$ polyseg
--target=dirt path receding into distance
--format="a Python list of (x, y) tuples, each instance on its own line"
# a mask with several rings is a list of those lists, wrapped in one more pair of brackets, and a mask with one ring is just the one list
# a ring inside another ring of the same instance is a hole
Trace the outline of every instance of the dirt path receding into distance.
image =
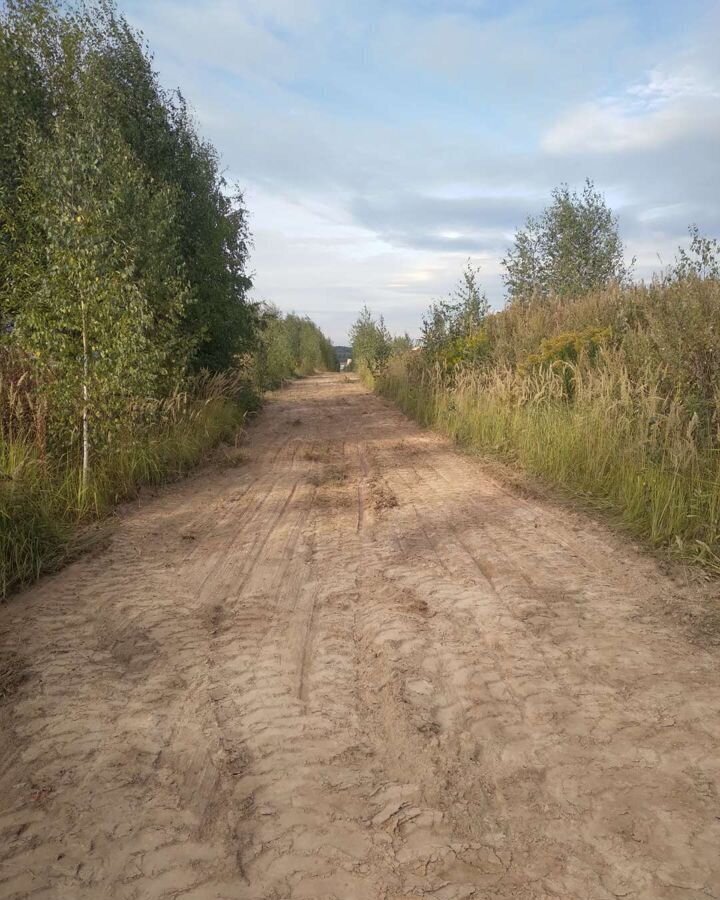
[(654, 563), (581, 515), (512, 494), (438, 436), (422, 431), (356, 382), (335, 374), (299, 381), (274, 396), (246, 437), (244, 466), (206, 471), (124, 511), (109, 548), (76, 563), (0, 608), (2, 653), (24, 678), (0, 703), (0, 899), (5, 900), (170, 900), (458, 900), (464, 898), (595, 900), (703, 900), (720, 897), (720, 674), (717, 650), (691, 643), (686, 628), (662, 612), (679, 588)]

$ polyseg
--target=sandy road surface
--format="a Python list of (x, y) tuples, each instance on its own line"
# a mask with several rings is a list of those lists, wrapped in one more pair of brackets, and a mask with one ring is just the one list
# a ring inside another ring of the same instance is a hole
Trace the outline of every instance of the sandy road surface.
[(26, 668), (27, 678), (0, 707), (0, 898), (244, 900), (525, 898), (687, 900), (720, 896), (720, 681), (716, 653), (690, 643), (684, 629), (655, 610), (677, 587), (597, 525), (541, 503), (523, 500), (493, 482), (479, 466), (340, 375), (300, 381), (275, 397), (247, 435), (244, 466), (206, 472), (128, 510), (108, 550), (80, 561), (0, 609), (1, 641)]

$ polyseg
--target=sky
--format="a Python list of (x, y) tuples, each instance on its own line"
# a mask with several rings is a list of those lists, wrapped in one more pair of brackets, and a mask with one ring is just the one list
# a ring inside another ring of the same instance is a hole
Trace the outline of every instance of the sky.
[(564, 181), (578, 190), (591, 177), (617, 215), (628, 258), (635, 257), (638, 278), (671, 263), (692, 222), (709, 236), (720, 236), (720, 2), (707, 0), (514, 1), (504, 0), (119, 0), (129, 20), (145, 33), (164, 87), (179, 86), (195, 112), (200, 132), (218, 148), (227, 177), (244, 191), (253, 233), (254, 297), (313, 318), (336, 343), (342, 343), (363, 304), (384, 317), (391, 330), (417, 335), (424, 309), (453, 288), (468, 258), (481, 267), (481, 281), (495, 309), (503, 305), (502, 259), (519, 227), (548, 203), (552, 189)]

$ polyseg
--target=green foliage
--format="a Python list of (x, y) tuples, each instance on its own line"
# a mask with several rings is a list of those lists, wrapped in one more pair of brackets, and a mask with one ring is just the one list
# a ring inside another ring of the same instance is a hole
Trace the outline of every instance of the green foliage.
[(591, 326), (580, 331), (563, 332), (552, 337), (543, 339), (537, 352), (530, 354), (519, 368), (520, 372), (527, 372), (533, 369), (548, 369), (562, 377), (565, 398), (573, 397), (575, 386), (575, 364), (581, 362), (587, 364), (595, 361), (603, 348), (607, 346), (611, 337), (611, 329)]
[(391, 338), (391, 355), (398, 355), (405, 353), (414, 348), (415, 343), (406, 331), (403, 335), (396, 335)]
[(503, 367), (491, 369), (467, 368), (450, 382), (437, 368), (417, 367), (411, 355), (395, 358), (375, 387), (424, 425), (435, 427), (470, 449), (500, 456), (614, 514), (629, 529), (656, 545), (720, 570), (720, 468), (716, 450), (699, 445), (686, 412), (678, 402), (664, 400), (660, 394), (662, 373), (648, 369), (642, 381), (634, 382), (616, 354), (608, 352), (604, 365), (590, 368), (571, 363), (575, 391), (573, 403), (566, 402), (564, 377), (550, 366), (524, 372)]
[[(543, 354), (543, 346), (564, 345), (568, 334), (572, 351), (572, 335), (592, 337), (597, 329), (603, 347), (610, 347), (620, 355), (624, 366), (634, 383), (642, 383), (649, 368), (657, 375), (661, 396), (682, 403), (689, 420), (695, 417), (696, 439), (712, 444), (720, 433), (720, 279), (694, 277), (657, 279), (650, 284), (596, 291), (572, 303), (557, 301), (525, 307), (513, 304), (485, 321), (491, 346), (489, 361), (493, 367), (525, 367)], [(591, 345), (586, 355), (591, 363), (597, 357)], [(569, 356), (570, 361), (582, 362), (581, 357)], [(604, 333), (612, 335), (605, 340)]]
[(274, 306), (265, 306), (260, 317), (261, 340), (259, 354), (259, 379), (263, 387), (277, 387), (284, 381), (299, 375), (310, 375), (319, 371), (334, 371), (339, 367), (331, 342), (311, 320), (291, 314), (284, 315)]
[(353, 365), (359, 369), (365, 368), (373, 377), (383, 371), (387, 364), (392, 352), (392, 345), (393, 339), (386, 327), (382, 315), (377, 321), (366, 305), (362, 310), (357, 320), (351, 328), (350, 333), (353, 355)]
[(479, 267), (473, 267), (469, 259), (459, 283), (447, 299), (434, 302), (423, 319), (422, 336), (423, 347), (431, 355), (439, 360), (461, 359), (465, 357), (464, 342), (469, 335), (479, 334), (483, 324), (489, 312), (489, 303), (479, 283)]
[(547, 296), (540, 302), (511, 302), (504, 310), (485, 316), (481, 328), (464, 330), (453, 340), (438, 328), (439, 340), (428, 340), (422, 351), (395, 356), (373, 384), (423, 424), (437, 427), (468, 447), (499, 454), (611, 511), (634, 531), (655, 543), (720, 570), (720, 287), (719, 244), (692, 231), (690, 250), (680, 252), (674, 269), (646, 285), (612, 284), (575, 297)]
[(180, 276), (181, 264), (175, 249), (172, 200), (167, 191), (149, 191), (147, 181), (115, 131), (104, 132), (87, 117), (73, 124), (58, 122), (50, 138), (33, 135), (31, 158), (24, 177), (13, 227), (25, 236), (10, 260), (10, 303), (15, 312), (14, 340), (50, 371), (45, 383), (54, 418), (49, 431), (55, 448), (62, 451), (85, 417), (90, 421), (91, 447), (98, 449), (129, 423), (135, 398), (160, 396), (184, 374), (188, 350), (179, 328), (188, 293)]
[[(173, 351), (182, 343), (184, 356), (175, 354), (180, 367), (207, 368), (218, 371), (231, 365), (235, 356), (254, 347), (257, 313), (245, 297), (251, 281), (245, 272), (250, 240), (241, 192), (230, 193), (220, 173), (216, 150), (199, 137), (181, 94), (165, 91), (159, 84), (146, 46), (108, 0), (76, 9), (39, 0), (10, 0), (0, 19), (0, 102), (2, 106), (0, 172), (0, 321), (20, 323), (25, 310), (17, 305), (22, 292), (12, 289), (19, 270), (17, 258), (34, 256), (33, 268), (36, 278), (43, 263), (43, 233), (85, 223), (86, 239), (116, 219), (115, 226), (102, 232), (105, 249), (113, 250), (104, 274), (88, 269), (75, 275), (106, 278), (108, 295), (117, 292), (118, 278), (123, 282), (124, 302), (131, 291), (144, 310), (150, 333), (144, 332), (145, 345), (162, 345), (173, 329)], [(62, 182), (45, 202), (39, 192), (56, 164)], [(104, 222), (97, 217), (104, 202)]]
[(449, 373), (461, 367), (469, 365), (475, 366), (480, 365), (489, 358), (490, 350), (490, 342), (486, 331), (480, 327), (468, 334), (459, 336), (445, 343), (442, 353), (436, 358)]
[(693, 279), (720, 279), (720, 241), (703, 236), (696, 225), (689, 228), (691, 240), (689, 249), (679, 248), (677, 259), (668, 276), (668, 280), (681, 282)]
[(33, 357), (49, 411), (45, 450), (55, 457), (82, 455), (86, 474), (134, 423), (147, 401), (164, 397), (194, 369), (221, 371), (257, 344), (257, 311), (244, 298), (250, 283), (245, 271), (250, 237), (241, 195), (228, 196), (215, 150), (198, 137), (183, 98), (160, 87), (147, 49), (109, 0), (75, 8), (45, 0), (10, 0), (0, 15), (0, 137), (0, 325), (4, 339)]
[(546, 300), (550, 297), (575, 298), (595, 289), (606, 287), (613, 283), (624, 284), (631, 273), (624, 263), (624, 249), (619, 236), (617, 221), (600, 193), (596, 191), (591, 181), (587, 180), (580, 196), (565, 184), (553, 191), (551, 204), (537, 217), (529, 218), (524, 228), (517, 232), (514, 244), (503, 261), (506, 272), (504, 278), (510, 301), (522, 304)]
[(87, 526), (92, 519), (107, 512), (118, 501), (134, 496), (142, 484), (154, 484), (185, 473), (198, 463), (211, 447), (232, 438), (258, 400), (243, 370), (213, 375), (206, 373), (190, 378), (182, 388), (164, 399), (146, 404), (144, 421), (137, 420), (132, 429), (118, 436), (111, 453), (105, 453), (92, 472), (92, 479), (82, 491), (83, 475), (79, 462), (71, 458), (55, 461), (44, 456), (34, 437), (37, 414), (21, 391), (0, 383), (0, 399), (4, 400), (6, 413), (0, 433), (0, 597), (56, 567), (83, 548), (89, 541)]

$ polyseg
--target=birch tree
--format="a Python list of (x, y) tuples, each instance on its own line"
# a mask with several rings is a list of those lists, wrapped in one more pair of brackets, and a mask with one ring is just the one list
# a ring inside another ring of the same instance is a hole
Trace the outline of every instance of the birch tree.
[(531, 217), (517, 233), (513, 245), (502, 262), (505, 269), (504, 279), (510, 301), (523, 304), (535, 301), (543, 301), (549, 297), (569, 298), (580, 296), (594, 289), (605, 287), (614, 282), (622, 284), (629, 279), (634, 261), (626, 264), (623, 244), (620, 238), (617, 219), (591, 181), (587, 180), (580, 195), (563, 185), (553, 191), (551, 204), (537, 217)]

